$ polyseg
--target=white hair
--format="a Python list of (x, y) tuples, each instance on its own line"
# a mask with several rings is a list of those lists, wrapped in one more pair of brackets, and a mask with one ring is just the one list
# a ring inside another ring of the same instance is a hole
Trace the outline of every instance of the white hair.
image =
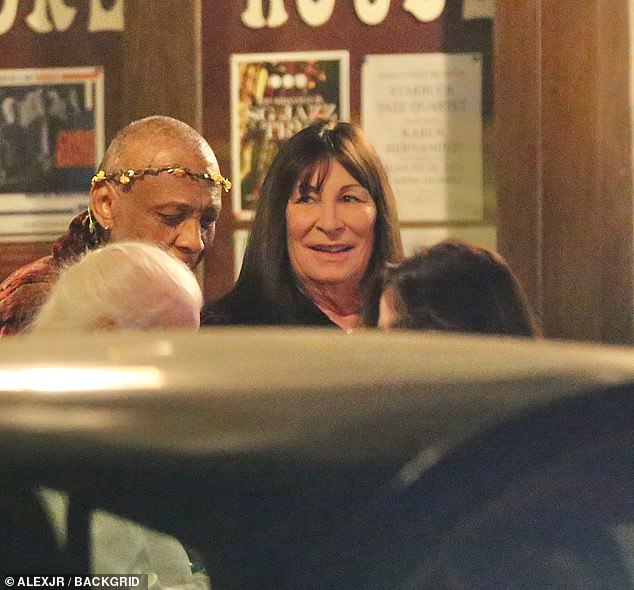
[(77, 262), (62, 271), (47, 300), (34, 319), (32, 326), (33, 332), (56, 331), (89, 331), (115, 329), (192, 328), (198, 328), (203, 298), (200, 287), (194, 274), (185, 264), (157, 246), (139, 242), (116, 242), (90, 252)]

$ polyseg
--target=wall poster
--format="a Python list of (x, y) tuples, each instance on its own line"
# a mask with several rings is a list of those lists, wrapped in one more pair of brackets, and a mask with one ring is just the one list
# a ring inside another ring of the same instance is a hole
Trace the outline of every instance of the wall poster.
[(234, 230), (233, 237), (234, 261), (234, 281), (238, 279), (241, 270), (246, 249), (250, 233), (249, 230), (244, 229)]
[(103, 154), (104, 138), (104, 81), (102, 68), (97, 67), (17, 69), (0, 69), (0, 239), (18, 239), (27, 235), (34, 240), (47, 240), (65, 230), (73, 216), (87, 207), (90, 181)]
[(426, 222), (469, 221), (482, 220), (484, 215), (483, 180), (482, 101), (482, 56), (478, 53), (442, 54), (415, 54), (368, 55), (362, 67), (361, 119), (364, 130), (386, 164), (397, 200), (399, 216), (402, 221)]
[(349, 120), (349, 53), (345, 51), (323, 51), (258, 54), (234, 54), (231, 58), (231, 122), (233, 202), (234, 213), (238, 219), (249, 220), (253, 218), (262, 182), (280, 143), (319, 118), (335, 121)]
[(465, 20), (478, 19), (482, 19), (486, 18), (490, 19), (494, 19), (495, 13), (495, 0), (464, 0), (463, 5), (463, 17)]
[(471, 226), (440, 226), (418, 227), (409, 227), (401, 228), (401, 237), (405, 256), (410, 256), (417, 253), (423, 248), (428, 248), (443, 240), (450, 239), (457, 239), (495, 251), (497, 247), (497, 230), (496, 226), (490, 225), (473, 225)]

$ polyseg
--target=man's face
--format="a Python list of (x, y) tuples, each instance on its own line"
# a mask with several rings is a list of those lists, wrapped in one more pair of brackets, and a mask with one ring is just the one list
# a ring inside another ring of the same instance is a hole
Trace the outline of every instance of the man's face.
[(128, 191), (117, 183), (112, 183), (117, 195), (112, 204), (111, 241), (134, 240), (148, 241), (164, 246), (175, 256), (192, 268), (203, 258), (206, 248), (213, 242), (215, 231), (215, 224), (221, 208), (220, 197), (220, 188), (202, 180), (196, 180), (186, 176), (179, 177), (163, 172), (156, 176), (146, 175), (134, 181)]
[[(91, 190), (91, 206), (98, 222), (110, 232), (110, 241), (138, 240), (158, 244), (192, 268), (198, 264), (213, 241), (215, 232), (215, 224), (221, 208), (221, 187), (205, 179), (197, 179), (185, 174), (174, 174), (164, 171), (157, 174), (146, 173), (135, 178), (127, 185), (112, 179), (98, 184)], [(219, 171), (213, 150), (201, 138), (193, 137), (179, 129), (170, 129), (158, 132), (150, 127), (126, 139), (114, 148), (104, 173), (110, 175), (122, 170), (138, 170), (179, 166), (196, 173)]]

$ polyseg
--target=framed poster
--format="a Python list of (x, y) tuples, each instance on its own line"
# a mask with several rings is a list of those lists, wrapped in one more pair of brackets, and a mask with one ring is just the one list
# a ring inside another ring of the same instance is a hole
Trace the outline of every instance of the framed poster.
[(319, 118), (335, 121), (349, 119), (349, 53), (345, 51), (324, 51), (258, 54), (235, 54), (231, 56), (231, 100), (232, 190), (234, 215), (240, 220), (249, 220), (253, 218), (263, 179), (278, 149), (280, 143)]
[(401, 237), (405, 256), (410, 256), (417, 253), (422, 248), (427, 248), (432, 246), (445, 239), (457, 239), (495, 251), (497, 247), (497, 230), (496, 226), (490, 225), (479, 225), (475, 226), (447, 226), (407, 228), (401, 228)]
[(233, 239), (234, 261), (234, 281), (236, 281), (240, 273), (247, 244), (250, 232), (245, 229), (234, 230)]
[(464, 0), (463, 5), (463, 17), (465, 20), (478, 19), (494, 19), (495, 13), (495, 0)]
[(0, 237), (27, 235), (34, 240), (47, 239), (65, 230), (72, 217), (87, 206), (91, 178), (103, 155), (104, 137), (104, 79), (101, 67), (80, 67), (76, 68), (0, 69)]
[(418, 54), (366, 55), (362, 69), (362, 88), (361, 117), (363, 128), (386, 165), (397, 200), (400, 221), (426, 222), (481, 221), (484, 215), (483, 178), (482, 67), (482, 56), (478, 53), (463, 53), (455, 54), (432, 53)]

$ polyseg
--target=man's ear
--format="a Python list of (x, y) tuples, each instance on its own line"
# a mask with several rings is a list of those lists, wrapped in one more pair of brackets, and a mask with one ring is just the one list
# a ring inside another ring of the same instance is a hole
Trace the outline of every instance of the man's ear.
[(116, 192), (112, 186), (106, 182), (102, 182), (91, 189), (90, 196), (91, 211), (98, 223), (105, 229), (112, 228), (113, 224), (113, 204), (117, 197)]

